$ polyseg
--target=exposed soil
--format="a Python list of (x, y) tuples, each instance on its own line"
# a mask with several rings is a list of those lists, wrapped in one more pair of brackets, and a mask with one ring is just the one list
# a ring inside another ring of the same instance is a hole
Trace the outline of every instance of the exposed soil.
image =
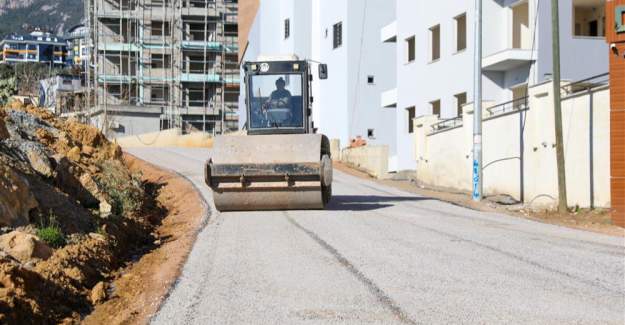
[(77, 324), (88, 315), (89, 323), (146, 323), (175, 280), (189, 251), (202, 220), (204, 205), (192, 186), (180, 177), (160, 171), (131, 157), (123, 158), (120, 146), (110, 142), (96, 129), (73, 120), (60, 119), (43, 109), (13, 103), (7, 107), (0, 107), (0, 324)]
[(522, 205), (506, 205), (498, 204), (487, 198), (481, 202), (477, 202), (473, 201), (469, 193), (453, 192), (419, 187), (414, 181), (404, 180), (382, 180), (376, 179), (364, 172), (353, 168), (340, 162), (334, 162), (334, 168), (350, 175), (370, 180), (380, 184), (392, 187), (411, 193), (447, 202), (476, 210), (488, 212), (495, 212), (542, 222), (557, 225), (605, 234), (613, 236), (625, 237), (625, 229), (612, 224), (608, 209), (598, 209), (592, 210), (584, 209), (563, 214), (552, 211), (537, 211), (524, 208)]
[(96, 306), (94, 311), (84, 319), (83, 324), (146, 324), (158, 308), (179, 275), (194, 242), (206, 214), (206, 206), (191, 184), (180, 176), (163, 171), (145, 162), (130, 156), (126, 156), (126, 163), (132, 171), (141, 171), (145, 181), (149, 182), (159, 188), (156, 198), (157, 202), (169, 212), (155, 231), (156, 247), (137, 261), (120, 272), (111, 285), (111, 297), (108, 301)]

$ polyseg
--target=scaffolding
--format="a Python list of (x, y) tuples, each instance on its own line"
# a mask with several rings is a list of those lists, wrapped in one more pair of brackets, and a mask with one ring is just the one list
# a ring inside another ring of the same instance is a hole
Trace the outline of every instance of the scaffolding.
[[(201, 131), (214, 133), (222, 133), (237, 129), (239, 82), (237, 18), (238, 12), (238, 0), (91, 0), (86, 2), (87, 20), (90, 29), (91, 59), (86, 85), (94, 90), (90, 94), (89, 114), (105, 132), (135, 134), (147, 128), (146, 116), (158, 119), (158, 129), (181, 128), (184, 132)], [(143, 120), (129, 118), (143, 113)]]

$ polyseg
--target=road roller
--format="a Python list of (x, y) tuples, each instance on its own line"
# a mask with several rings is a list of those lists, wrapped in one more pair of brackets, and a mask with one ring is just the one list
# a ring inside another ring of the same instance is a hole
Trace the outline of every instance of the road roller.
[(246, 119), (244, 131), (233, 135), (222, 135), (216, 137), (204, 171), (206, 184), (212, 189), (216, 208), (220, 211), (276, 210), (322, 209), (329, 203), (332, 193), (332, 164), (329, 139), (324, 135), (317, 134), (312, 119), (312, 108), (311, 83), (313, 79), (313, 66), (317, 65), (318, 79), (327, 79), (327, 65), (294, 59), (284, 60), (259, 59), (255, 62), (245, 62), (243, 66), (245, 87)]

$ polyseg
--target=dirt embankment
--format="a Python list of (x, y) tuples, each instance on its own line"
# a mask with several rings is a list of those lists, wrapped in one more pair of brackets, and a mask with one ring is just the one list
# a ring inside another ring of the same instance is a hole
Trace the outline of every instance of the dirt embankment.
[[(124, 315), (121, 310), (131, 310), (133, 314), (119, 321), (139, 320), (156, 309), (133, 307), (133, 303), (157, 304), (175, 277), (193, 239), (189, 237), (187, 230), (199, 225), (201, 214), (178, 203), (185, 202), (201, 208), (199, 200), (193, 202), (192, 187), (171, 175), (161, 174), (130, 159), (124, 162), (120, 146), (108, 141), (94, 128), (69, 120), (56, 119), (51, 113), (36, 108), (15, 106), (0, 109), (0, 323), (31, 324), (78, 323), (87, 315), (114, 301), (121, 301), (114, 314)], [(124, 284), (125, 275), (139, 277), (144, 288)], [(162, 252), (165, 247), (171, 248), (170, 254), (150, 255), (149, 252)], [(184, 219), (195, 212), (195, 223)], [(156, 267), (157, 263), (164, 265), (163, 270)], [(179, 195), (190, 196), (183, 200)]]
[(97, 306), (92, 314), (84, 320), (83, 324), (146, 324), (157, 310), (178, 276), (195, 240), (196, 235), (201, 226), (206, 207), (198, 194), (190, 183), (182, 177), (166, 172), (133, 157), (127, 155), (126, 160), (130, 170), (141, 170), (145, 181), (155, 185), (159, 189), (155, 199), (168, 210), (168, 215), (155, 230), (157, 247), (129, 267), (121, 271), (112, 283), (115, 293), (109, 300)]

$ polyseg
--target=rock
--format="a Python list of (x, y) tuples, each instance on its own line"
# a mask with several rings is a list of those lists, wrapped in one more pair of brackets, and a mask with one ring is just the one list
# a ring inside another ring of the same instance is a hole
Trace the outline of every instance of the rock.
[(112, 211), (112, 205), (107, 202), (108, 201), (102, 200), (104, 201), (100, 201), (99, 205), (99, 209), (100, 215), (101, 217), (105, 218), (111, 215)]
[[(93, 189), (97, 188), (92, 179), (85, 177), (84, 180), (82, 176), (89, 174), (83, 172), (78, 166), (74, 166), (69, 160), (69, 159), (62, 155), (54, 155), (53, 158), (56, 163), (55, 174), (56, 172), (55, 185), (65, 193), (80, 201), (83, 206), (88, 208), (98, 206), (99, 201), (95, 195), (94, 196), (87, 187), (91, 187), (91, 191), (98, 192)], [(74, 174), (81, 174), (80, 178)]]
[(96, 305), (101, 303), (105, 301), (107, 297), (106, 286), (104, 282), (99, 282), (92, 288), (90, 296), (91, 301), (93, 305)]
[(37, 134), (41, 134), (40, 129), (43, 129), (54, 136), (58, 133), (58, 130), (54, 128), (48, 123), (33, 115), (19, 110), (9, 110), (5, 119), (6, 126), (9, 133), (13, 139), (31, 140), (35, 141), (39, 140)]
[(0, 141), (6, 139), (10, 137), (10, 134), (9, 134), (3, 117), (1, 115), (0, 117)]
[(98, 233), (89, 233), (88, 236), (93, 239), (99, 241), (104, 241), (106, 240), (106, 236)]
[(4, 165), (0, 165), (0, 226), (16, 227), (28, 224), (30, 211), (38, 207), (38, 203), (30, 189), (30, 185), (26, 179), (9, 167)]
[(32, 261), (29, 261), (23, 264), (22, 267), (28, 270), (33, 271), (35, 267), (35, 262), (31, 260)]
[(109, 154), (111, 158), (117, 159), (121, 158), (123, 153), (121, 148), (118, 144), (112, 143), (109, 150)]
[(92, 174), (97, 174), (99, 171), (98, 167), (96, 165), (92, 164), (90, 164), (89, 166), (88, 164), (87, 170)]
[(101, 193), (100, 189), (95, 181), (91, 176), (89, 173), (85, 173), (80, 176), (79, 180), (81, 185), (83, 186), (85, 190), (89, 191), (92, 195), (93, 196), (97, 198), (97, 197), (101, 196), (102, 192)]
[(36, 236), (18, 231), (14, 231), (10, 233), (0, 236), (0, 248), (16, 259), (23, 263), (27, 262), (34, 258), (46, 260), (52, 255), (53, 251), (51, 248), (37, 238)]
[(77, 267), (73, 267), (63, 270), (63, 273), (70, 278), (80, 283), (81, 283), (85, 280), (85, 276), (81, 270)]
[(54, 135), (51, 132), (44, 128), (40, 128), (35, 131), (35, 135), (37, 139), (41, 142), (45, 144), (51, 144), (55, 139)]
[(520, 203), (520, 202), (511, 196), (506, 194), (497, 194), (499, 195), (488, 196), (486, 199), (491, 202), (501, 205), (514, 205)]
[(50, 163), (50, 161), (44, 150), (36, 146), (25, 146), (24, 151), (29, 163), (33, 169), (44, 177), (48, 178), (53, 176), (53, 169)]
[(69, 159), (72, 161), (77, 162), (80, 160), (81, 156), (81, 149), (76, 146), (74, 147), (68, 151), (66, 155), (68, 159)]
[(108, 203), (108, 199), (107, 195), (103, 192), (90, 174), (84, 173), (79, 180), (83, 188), (89, 192), (91, 196), (97, 199), (99, 203), (99, 210), (102, 217), (106, 217), (110, 215), (112, 211), (112, 206)]
[(95, 149), (91, 146), (87, 145), (85, 145), (82, 147), (82, 151), (85, 155), (90, 156), (92, 156), (94, 152)]
[(97, 147), (106, 141), (103, 135), (99, 131), (98, 129), (92, 126), (81, 124), (74, 120), (70, 120), (65, 123), (64, 127), (70, 134), (72, 139), (85, 145), (93, 147)]

